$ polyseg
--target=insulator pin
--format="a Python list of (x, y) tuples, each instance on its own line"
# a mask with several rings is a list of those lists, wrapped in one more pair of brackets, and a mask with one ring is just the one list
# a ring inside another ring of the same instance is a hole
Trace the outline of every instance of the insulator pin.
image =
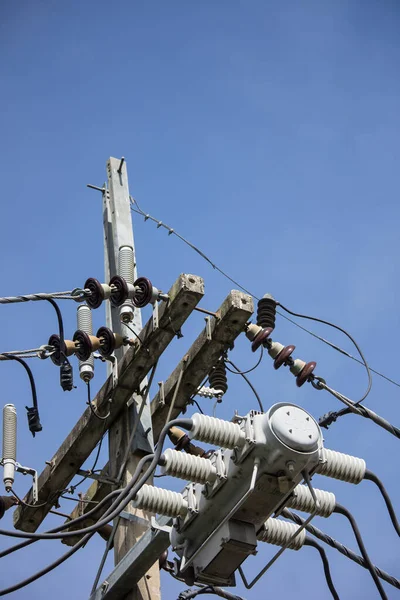
[(316, 509), (313, 497), (309, 489), (306, 485), (299, 484), (295, 488), (291, 497), (287, 500), (286, 507), (312, 514), (315, 510), (318, 516), (328, 518), (334, 511), (336, 504), (335, 494), (322, 490), (313, 488), (320, 507)]
[(191, 439), (195, 439), (210, 444), (232, 449), (236, 447), (242, 447), (245, 443), (245, 433), (238, 424), (197, 413), (192, 416), (193, 426), (188, 435)]
[(219, 360), (212, 368), (209, 374), (209, 379), (210, 387), (217, 391), (220, 391), (220, 395), (225, 394), (228, 388), (227, 376), (225, 364), (223, 360)]
[(161, 469), (162, 473), (182, 479), (191, 481), (197, 483), (204, 484), (208, 482), (213, 483), (217, 477), (217, 472), (215, 467), (209, 459), (187, 454), (171, 449), (167, 449), (162, 456), (163, 465)]
[[(261, 531), (257, 535), (257, 540), (279, 546), (284, 546), (300, 528), (300, 526), (293, 523), (291, 523), (275, 518), (269, 518), (265, 522)], [(304, 544), (306, 536), (305, 530), (303, 528), (289, 544), (287, 547), (294, 550), (300, 550)]]
[(323, 448), (322, 453), (322, 462), (317, 466), (316, 473), (350, 483), (357, 484), (363, 480), (366, 469), (366, 464), (363, 459), (335, 451)]
[(146, 511), (171, 517), (185, 517), (188, 511), (188, 504), (182, 494), (160, 488), (157, 488), (150, 485), (144, 484), (137, 494), (132, 504), (136, 507)]

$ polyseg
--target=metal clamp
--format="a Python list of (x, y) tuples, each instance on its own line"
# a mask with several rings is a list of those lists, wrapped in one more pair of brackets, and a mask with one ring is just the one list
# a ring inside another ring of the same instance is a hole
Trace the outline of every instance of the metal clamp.
[(207, 340), (211, 341), (212, 339), (212, 333), (211, 322), (211, 318), (212, 317), (208, 316), (206, 318), (205, 316), (206, 328), (206, 334)]
[(151, 526), (152, 530), (156, 530), (163, 531), (169, 534), (171, 533), (172, 527), (167, 525), (160, 525), (157, 521), (153, 515), (151, 518)]
[(159, 306), (157, 301), (153, 304), (152, 317), (153, 331), (156, 331), (159, 327)]
[(32, 493), (33, 501), (35, 504), (38, 500), (38, 482), (37, 471), (34, 469), (27, 467), (23, 466), (16, 462), (15, 464), (15, 468), (16, 470), (24, 475), (31, 475), (33, 479), (32, 489)]
[(113, 389), (117, 388), (118, 382), (118, 362), (117, 358), (113, 355), (110, 356), (105, 359), (112, 363), (112, 371), (111, 373), (112, 377)]

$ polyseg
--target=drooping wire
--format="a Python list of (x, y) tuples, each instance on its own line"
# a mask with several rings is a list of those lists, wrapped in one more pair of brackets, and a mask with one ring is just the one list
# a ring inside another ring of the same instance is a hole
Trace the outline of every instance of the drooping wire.
[(226, 366), (227, 370), (232, 374), (245, 375), (257, 369), (261, 362), (262, 361), (264, 349), (262, 345), (260, 347), (261, 349), (260, 356), (257, 362), (253, 367), (248, 369), (244, 371), (237, 370), (233, 370)]
[(398, 535), (400, 536), (400, 525), (397, 518), (394, 508), (388, 493), (382, 481), (378, 478), (376, 474), (371, 471), (367, 469), (365, 472), (364, 477), (365, 480), (369, 480), (376, 484), (376, 485), (380, 491), (388, 510), (392, 524)]
[(91, 399), (90, 382), (91, 381), (87, 381), (86, 383), (87, 387), (87, 403), (92, 413), (98, 420), (105, 421), (110, 417), (111, 411), (109, 410), (107, 414), (103, 416), (98, 414), (98, 413), (94, 407)]
[(304, 544), (305, 545), (312, 547), (316, 549), (320, 555), (323, 565), (324, 572), (327, 584), (330, 591), (334, 600), (341, 600), (336, 590), (331, 576), (329, 562), (325, 551), (321, 545), (314, 540), (308, 536), (306, 536)]
[(358, 545), (361, 553), (367, 565), (367, 567), (374, 581), (382, 600), (388, 600), (387, 596), (377, 575), (374, 566), (371, 561), (367, 552), (360, 532), (354, 517), (345, 507), (337, 503), (334, 510), (335, 513), (340, 514), (346, 517), (350, 523), (354, 533)]
[[(310, 533), (354, 562), (366, 569), (368, 569), (368, 565), (362, 557), (358, 555), (350, 549), (322, 531), (310, 523), (304, 528)], [(391, 585), (399, 589), (400, 589), (400, 580), (397, 579), (384, 571), (378, 567), (374, 565), (374, 569), (378, 577), (384, 580)], [(304, 523), (305, 520), (297, 514), (286, 508), (281, 512), (282, 516), (291, 520), (300, 525)]]
[(242, 376), (252, 390), (257, 400), (261, 412), (265, 412), (262, 401), (261, 401), (260, 397), (255, 388), (245, 374), (238, 369), (238, 368), (230, 359), (226, 358), (224, 360), (226, 364), (227, 363), (231, 364), (234, 369), (236, 370), (236, 374), (238, 374)]
[[(216, 270), (240, 289), (254, 298), (254, 299), (259, 300), (260, 298), (256, 295), (252, 293), (238, 282), (232, 278), (212, 261), (208, 256), (197, 247), (175, 231), (174, 229), (168, 226), (161, 221), (144, 212), (140, 207), (136, 199), (130, 196), (131, 205), (131, 209), (136, 213), (144, 217), (145, 221), (149, 220), (157, 224), (157, 228), (165, 228), (168, 232), (168, 236), (173, 234), (196, 252)], [(361, 361), (343, 349), (301, 325), (288, 317), (278, 310), (277, 312), (280, 316), (290, 322), (297, 327), (344, 355), (365, 367), (364, 361)], [(369, 370), (400, 388), (400, 383), (397, 382), (378, 371), (373, 369), (368, 365)]]
[(372, 385), (372, 378), (369, 366), (365, 358), (363, 353), (354, 338), (344, 329), (339, 326), (332, 323), (328, 321), (318, 318), (314, 317), (293, 312), (279, 302), (277, 304), (285, 311), (295, 317), (310, 320), (324, 324), (333, 328), (339, 331), (348, 337), (353, 344), (357, 350), (362, 360), (368, 375), (368, 384), (367, 389), (362, 398), (355, 403), (356, 406), (363, 401), (368, 395), (371, 389)]
[(31, 370), (27, 363), (22, 359), (16, 356), (8, 354), (5, 354), (5, 356), (12, 360), (16, 361), (22, 365), (27, 373), (30, 383), (32, 396), (33, 408), (26, 407), (28, 419), (28, 426), (34, 438), (36, 433), (42, 431), (42, 426), (40, 422), (39, 412), (36, 389), (35, 381)]

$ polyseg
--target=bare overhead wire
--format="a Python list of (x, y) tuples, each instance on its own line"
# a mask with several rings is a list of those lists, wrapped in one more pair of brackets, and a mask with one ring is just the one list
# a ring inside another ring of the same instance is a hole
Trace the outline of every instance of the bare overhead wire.
[[(169, 235), (174, 235), (191, 248), (223, 276), (240, 289), (257, 300), (261, 299), (239, 283), (228, 274), (215, 263), (203, 252), (197, 247), (185, 238), (179, 234), (172, 228), (149, 214), (144, 212), (140, 207), (136, 199), (130, 197), (132, 211), (144, 217), (145, 221), (149, 220), (157, 224), (157, 228), (163, 228), (167, 230)], [(365, 367), (364, 361), (361, 361), (340, 347), (321, 336), (301, 325), (288, 317), (280, 311), (276, 311), (280, 316), (305, 332), (349, 358)], [(400, 383), (392, 379), (380, 372), (372, 368), (368, 365), (370, 371), (383, 378), (395, 386), (400, 387)]]

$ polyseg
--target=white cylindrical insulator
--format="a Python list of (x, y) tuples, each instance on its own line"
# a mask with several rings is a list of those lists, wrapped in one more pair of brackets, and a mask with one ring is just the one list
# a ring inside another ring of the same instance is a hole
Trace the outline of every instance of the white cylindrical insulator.
[[(93, 335), (92, 317), (92, 313), (90, 308), (87, 304), (83, 304), (78, 307), (77, 312), (77, 329), (83, 331), (89, 335)], [(92, 353), (89, 358), (85, 361), (79, 361), (79, 365), (80, 377), (85, 381), (91, 380), (94, 375), (94, 358)]]
[(137, 494), (133, 502), (134, 506), (143, 510), (171, 517), (182, 517), (186, 516), (188, 509), (188, 504), (182, 494), (145, 484), (144, 484)]
[(162, 466), (162, 473), (186, 480), (201, 484), (212, 483), (217, 479), (217, 472), (215, 467), (209, 459), (191, 455), (171, 449), (167, 449), (164, 453), (162, 457), (166, 463)]
[(119, 250), (118, 261), (118, 274), (125, 279), (126, 283), (133, 285), (135, 280), (134, 271), (134, 256), (132, 247), (128, 246), (121, 246)]
[(303, 369), (305, 367), (306, 363), (300, 359), (296, 359), (295, 358), (294, 363), (290, 368), (291, 373), (295, 376), (299, 375), (299, 374)]
[[(296, 524), (287, 522), (280, 519), (270, 518), (264, 523), (263, 529), (257, 534), (257, 540), (279, 546), (284, 546), (300, 528), (300, 526)], [(306, 531), (304, 529), (289, 543), (288, 548), (295, 550), (301, 549), (304, 544), (306, 535)]]
[(245, 433), (238, 424), (230, 422), (198, 413), (192, 416), (193, 426), (188, 434), (191, 439), (195, 439), (210, 444), (232, 449), (238, 446), (240, 447), (245, 444)]
[(9, 491), (12, 487), (14, 480), (16, 456), (17, 432), (17, 414), (15, 406), (12, 404), (6, 404), (3, 409), (3, 444), (2, 453), (4, 469), (3, 478), (6, 491)]
[(284, 345), (278, 342), (272, 342), (271, 346), (268, 350), (268, 354), (274, 359), (277, 357), (279, 353), (283, 350), (284, 346)]
[[(315, 510), (315, 505), (314, 500), (309, 489), (306, 485), (299, 484), (295, 488), (292, 496), (287, 500), (286, 507), (312, 514)], [(317, 515), (327, 518), (333, 513), (336, 503), (335, 495), (333, 493), (317, 489), (314, 488), (315, 494), (320, 506), (319, 507), (316, 512)]]
[(322, 453), (322, 462), (317, 466), (316, 473), (351, 483), (356, 484), (360, 483), (364, 477), (366, 469), (366, 464), (363, 459), (335, 451), (323, 448)]

